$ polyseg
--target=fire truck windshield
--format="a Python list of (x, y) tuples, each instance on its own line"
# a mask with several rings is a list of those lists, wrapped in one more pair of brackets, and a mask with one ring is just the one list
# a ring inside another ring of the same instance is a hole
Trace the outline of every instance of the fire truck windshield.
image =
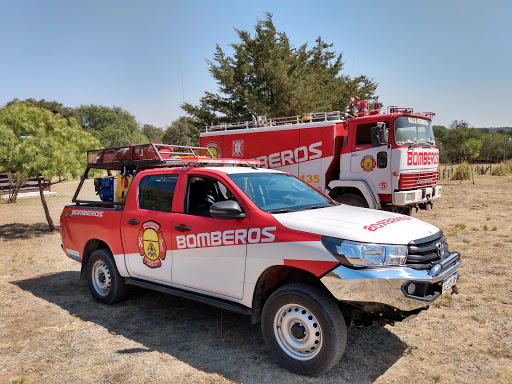
[(262, 210), (271, 213), (283, 213), (304, 210), (328, 207), (336, 204), (313, 187), (299, 179), (290, 175), (282, 173), (268, 173), (254, 173), (230, 174), (229, 176), (246, 195)]
[(407, 116), (400, 116), (395, 119), (394, 126), (394, 139), (396, 144), (400, 146), (421, 145), (435, 145), (435, 141), (432, 126), (431, 120)]

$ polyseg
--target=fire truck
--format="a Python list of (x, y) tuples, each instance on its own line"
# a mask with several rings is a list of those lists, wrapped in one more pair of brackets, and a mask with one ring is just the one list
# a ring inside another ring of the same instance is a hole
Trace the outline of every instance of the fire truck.
[(438, 185), (438, 173), (439, 151), (435, 143), (432, 125), (433, 112), (415, 113), (412, 108), (389, 107), (384, 110), (376, 109), (369, 111), (367, 102), (353, 98), (353, 103), (344, 111), (326, 112), (280, 118), (268, 118), (260, 116), (250, 121), (210, 126), (201, 134), (200, 145), (208, 148), (219, 156), (261, 160), (264, 167), (282, 170), (295, 175), (327, 194), (338, 202), (356, 206), (410, 214), (413, 209), (432, 209), (434, 199), (440, 198), (442, 187)]

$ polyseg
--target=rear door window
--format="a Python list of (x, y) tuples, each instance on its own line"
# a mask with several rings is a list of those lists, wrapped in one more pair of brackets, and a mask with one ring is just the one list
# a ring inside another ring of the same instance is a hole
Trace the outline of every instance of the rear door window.
[(178, 175), (151, 175), (143, 177), (139, 185), (139, 208), (144, 209), (168, 212), (172, 212), (172, 204)]

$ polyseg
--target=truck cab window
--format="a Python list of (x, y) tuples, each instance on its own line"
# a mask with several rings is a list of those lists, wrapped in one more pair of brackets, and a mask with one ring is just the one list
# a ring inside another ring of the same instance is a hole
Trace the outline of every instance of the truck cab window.
[(172, 203), (177, 179), (177, 175), (153, 175), (149, 176), (145, 176), (139, 184), (139, 208), (144, 209), (171, 212), (172, 210)]
[(377, 124), (373, 123), (368, 123), (370, 124), (359, 124), (356, 129), (356, 146), (363, 145), (372, 145), (371, 134), (371, 128), (375, 126)]
[(190, 176), (188, 182), (187, 195), (185, 204), (187, 213), (195, 215), (208, 217), (210, 216), (209, 211), (211, 205), (217, 202), (229, 200), (237, 201), (233, 194), (231, 192), (223, 183), (216, 179), (211, 177), (197, 176)]
[[(377, 122), (370, 123), (362, 124), (357, 125), (356, 136), (356, 146), (365, 145), (372, 145), (372, 128), (377, 127)], [(385, 137), (385, 141), (389, 140), (386, 132)], [(386, 128), (390, 125), (386, 122), (384, 122)]]

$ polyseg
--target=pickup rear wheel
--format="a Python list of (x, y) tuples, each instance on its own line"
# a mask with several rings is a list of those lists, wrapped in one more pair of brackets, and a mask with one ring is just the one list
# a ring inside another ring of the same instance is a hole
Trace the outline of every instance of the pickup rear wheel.
[(266, 302), (262, 314), (262, 332), (267, 347), (281, 366), (293, 372), (306, 375), (319, 375), (332, 369), (342, 356), (346, 345), (347, 332), (343, 316), (335, 302), (328, 294), (319, 288), (305, 283), (294, 283), (280, 288), (273, 293)]
[(107, 304), (112, 304), (124, 299), (126, 292), (126, 288), (123, 277), (119, 274), (112, 255), (110, 251), (106, 249), (100, 249), (93, 252), (90, 257), (87, 266), (87, 276), (89, 288), (94, 298), (98, 301)]

